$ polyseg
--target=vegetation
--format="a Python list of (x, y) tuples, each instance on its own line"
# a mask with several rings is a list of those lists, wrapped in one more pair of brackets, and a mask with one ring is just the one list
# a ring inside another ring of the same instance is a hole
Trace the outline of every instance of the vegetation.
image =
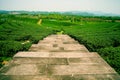
[[(53, 34), (67, 34), (79, 41), (79, 42), (83, 44), (91, 51), (96, 51), (119, 73), (120, 73), (120, 67), (119, 69), (120, 63), (120, 22), (120, 17), (99, 17), (87, 16), (87, 17), (67, 15), (53, 14), (43, 14), (39, 15), (35, 14), (36, 15), (21, 14), (13, 15), (1, 14), (0, 17), (0, 60), (1, 67), (4, 63), (2, 62), (9, 60), (16, 52), (21, 51), (28, 50), (32, 43), (36, 43), (48, 35)], [(40, 25), (38, 25), (38, 23), (41, 19)]]
[[(2, 62), (3, 62), (10, 59), (16, 52), (20, 51), (24, 51), (28, 50), (32, 43), (36, 43), (41, 39), (42, 39), (46, 36), (52, 33), (52, 30), (43, 27), (35, 24), (36, 23), (37, 23), (37, 19), (32, 19), (31, 17), (29, 21), (28, 16), (27, 18), (22, 16), (23, 17), (20, 17), (21, 15), (20, 16), (16, 15), (17, 16), (13, 15), (1, 15), (0, 18), (1, 16), (0, 27), (0, 57), (1, 55), (0, 60), (0, 66), (2, 66)], [(36, 22), (34, 22), (35, 20)]]
[(69, 28), (66, 28), (65, 32), (68, 34), (72, 37), (79, 41), (81, 43), (85, 45), (89, 50), (90, 51), (96, 51), (112, 66), (119, 74), (120, 72), (120, 67), (119, 69), (120, 63), (119, 65), (120, 61), (120, 30), (119, 26), (120, 28), (120, 23), (103, 23), (105, 22), (100, 23), (96, 22), (98, 23), (90, 23), (84, 24), (81, 26), (75, 26), (77, 27), (73, 29), (73, 27)]

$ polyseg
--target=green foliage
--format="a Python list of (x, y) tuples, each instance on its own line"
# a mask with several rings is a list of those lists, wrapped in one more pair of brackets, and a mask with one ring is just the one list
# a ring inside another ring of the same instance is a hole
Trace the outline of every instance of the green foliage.
[(114, 68), (120, 75), (120, 47), (108, 47), (106, 48), (102, 48), (98, 50), (99, 54), (113, 67), (114, 67)]
[(72, 37), (77, 40), (81, 43), (85, 45), (89, 50), (90, 51), (95, 51), (99, 52), (106, 61), (120, 74), (120, 68), (119, 70), (120, 63), (119, 65), (120, 61), (120, 46), (119, 48), (120, 44), (120, 23), (114, 23), (110, 22), (112, 23), (102, 22), (86, 22), (88, 23), (83, 23), (83, 25), (79, 25), (68, 27), (64, 27), (64, 29), (65, 33), (69, 34)]
[(0, 52), (0, 56), (6, 56), (10, 57), (14, 55), (13, 54), (21, 50), (22, 50), (22, 44), (20, 42), (12, 41), (0, 41), (0, 50), (1, 48)]
[(4, 17), (8, 18), (7, 19), (7, 20), (0, 24), (0, 66), (4, 65), (2, 63), (2, 62), (13, 56), (13, 55), (19, 51), (27, 51), (30, 47), (32, 43), (36, 43), (41, 39), (42, 39), (46, 36), (52, 33), (53, 31), (51, 29), (41, 26), (39, 26), (35, 23), (37, 23), (37, 19), (26, 17), (24, 17), (16, 15), (5, 15)]
[(27, 35), (22, 35), (18, 37), (19, 38), (15, 40), (19, 41), (23, 41), (32, 39), (32, 36), (30, 35), (25, 34)]

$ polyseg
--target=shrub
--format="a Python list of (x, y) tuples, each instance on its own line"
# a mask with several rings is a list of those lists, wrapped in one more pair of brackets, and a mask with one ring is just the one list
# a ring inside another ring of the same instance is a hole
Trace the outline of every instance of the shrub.
[(97, 50), (99, 53), (110, 65), (120, 74), (120, 47), (108, 47), (106, 48), (102, 48)]
[(13, 56), (15, 53), (21, 50), (22, 50), (22, 44), (20, 42), (12, 41), (0, 41), (0, 56), (4, 56), (9, 57)]

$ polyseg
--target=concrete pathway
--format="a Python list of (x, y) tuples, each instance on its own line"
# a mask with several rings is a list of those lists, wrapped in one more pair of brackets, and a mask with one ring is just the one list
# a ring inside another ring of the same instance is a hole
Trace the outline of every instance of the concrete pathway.
[(0, 69), (0, 80), (120, 80), (120, 77), (113, 68), (112, 68), (95, 52), (89, 52), (85, 46), (80, 44), (76, 41), (67, 35), (50, 35), (42, 40), (37, 44), (33, 44), (29, 50), (28, 52), (18, 52), (13, 58), (8, 65), (6, 65)]

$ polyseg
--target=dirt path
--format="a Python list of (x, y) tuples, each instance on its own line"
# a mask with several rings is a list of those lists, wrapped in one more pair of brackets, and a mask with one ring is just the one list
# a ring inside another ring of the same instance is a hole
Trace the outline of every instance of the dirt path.
[(0, 69), (0, 80), (120, 80), (120, 77), (113, 68), (112, 68), (95, 52), (89, 52), (85, 46), (80, 44), (76, 41), (67, 35), (50, 35), (42, 40), (37, 44), (33, 44), (29, 50), (28, 52), (19, 52), (14, 56), (12, 61), (7, 65)]

